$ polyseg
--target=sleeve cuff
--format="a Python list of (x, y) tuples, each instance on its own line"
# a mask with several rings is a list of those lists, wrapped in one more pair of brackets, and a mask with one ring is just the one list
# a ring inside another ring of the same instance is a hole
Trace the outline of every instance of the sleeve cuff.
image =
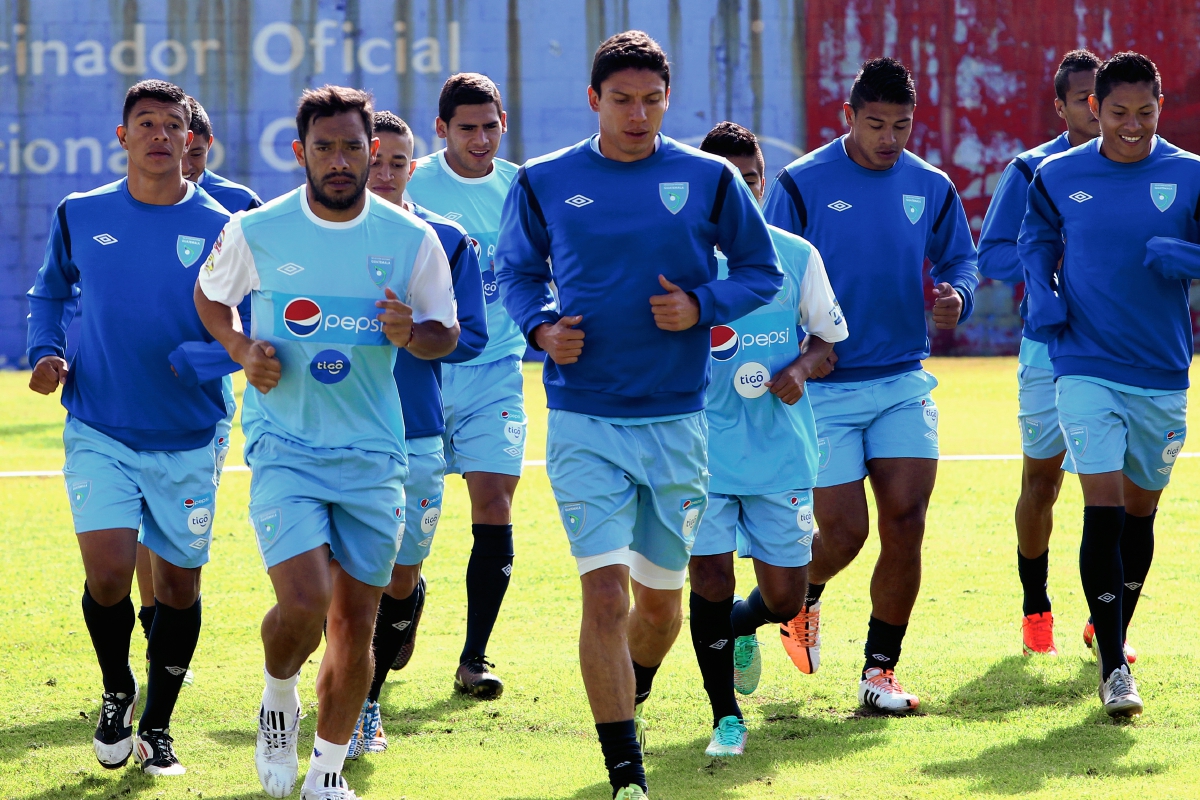
[(699, 306), (699, 317), (696, 325), (707, 327), (712, 327), (715, 311), (715, 299), (711, 289), (706, 285), (702, 285), (697, 287), (688, 294), (696, 300)]
[(29, 366), (32, 368), (43, 358), (47, 356), (57, 356), (65, 359), (65, 353), (63, 349), (59, 347), (50, 345), (43, 345), (30, 348), (28, 354)]
[(188, 357), (183, 345), (181, 345), (168, 355), (168, 359), (183, 386), (190, 388), (197, 386), (199, 382), (197, 373)]
[(526, 325), (525, 336), (530, 347), (536, 351), (540, 352), (543, 350), (537, 344), (534, 337), (534, 331), (543, 323), (555, 324), (561, 316), (552, 312), (540, 312), (529, 319)]

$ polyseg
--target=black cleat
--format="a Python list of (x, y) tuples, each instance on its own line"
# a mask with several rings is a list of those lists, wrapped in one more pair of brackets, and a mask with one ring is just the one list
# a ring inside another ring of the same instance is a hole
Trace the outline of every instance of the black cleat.
[(403, 669), (410, 661), (415, 648), (415, 641), (426, 598), (426, 579), (421, 575), (416, 589), (419, 593), (407, 639), (397, 655), (390, 669), (394, 671)]
[(499, 677), (491, 672), (495, 665), (486, 661), (485, 656), (477, 656), (461, 663), (456, 673), (454, 685), (456, 690), (460, 693), (469, 695), (477, 699), (486, 700), (498, 699), (503, 693), (503, 682)]
[(138, 734), (136, 748), (137, 755), (143, 773), (154, 776), (184, 775), (186, 770), (175, 755), (173, 748), (173, 740), (167, 729), (149, 729)]

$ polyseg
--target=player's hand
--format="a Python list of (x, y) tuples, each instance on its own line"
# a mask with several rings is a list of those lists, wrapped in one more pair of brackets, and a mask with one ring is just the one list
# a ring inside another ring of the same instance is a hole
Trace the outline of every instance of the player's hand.
[(376, 317), (382, 322), (384, 334), (392, 344), (399, 348), (405, 348), (412, 339), (413, 323), (412, 308), (400, 301), (397, 294), (389, 287), (385, 287), (386, 300), (376, 301), (375, 306), (385, 310)]
[(576, 364), (582, 351), (585, 335), (583, 331), (573, 328), (584, 319), (581, 315), (560, 318), (555, 324), (543, 323), (534, 329), (533, 337), (536, 344), (558, 365)]
[(39, 359), (31, 375), (29, 386), (33, 391), (46, 395), (53, 394), (61, 384), (65, 384), (69, 370), (67, 362), (61, 357), (50, 355)]
[(798, 359), (776, 373), (765, 385), (769, 391), (786, 404), (793, 405), (803, 396), (806, 381), (811, 375)]
[(942, 330), (951, 330), (957, 326), (963, 307), (963, 300), (961, 296), (949, 283), (942, 282), (935, 286), (935, 300), (932, 313), (936, 328)]
[(664, 295), (656, 295), (649, 297), (656, 325), (659, 329), (671, 331), (684, 331), (696, 325), (699, 320), (700, 309), (698, 301), (692, 296), (659, 274), (659, 283), (668, 293)]
[(270, 343), (260, 340), (247, 340), (249, 344), (233, 359), (242, 366), (248, 383), (264, 394), (268, 393), (271, 389), (278, 385), (281, 375), (281, 363), (275, 356), (276, 350)]
[(813, 368), (809, 377), (819, 379), (825, 377), (833, 371), (838, 360), (838, 357), (835, 351), (831, 351), (827, 358), (822, 362)]

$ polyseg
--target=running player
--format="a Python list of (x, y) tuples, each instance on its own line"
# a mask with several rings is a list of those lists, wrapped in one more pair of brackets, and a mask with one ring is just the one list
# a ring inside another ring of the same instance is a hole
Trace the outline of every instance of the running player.
[[(195, 275), (230, 216), (220, 205), (183, 178), (180, 163), (192, 139), (185, 93), (172, 83), (150, 79), (134, 84), (126, 95), (116, 137), (128, 154), (128, 177), (90, 192), (68, 195), (53, 216), (45, 260), (30, 291), (29, 360), (34, 366), (30, 388), (51, 395), (61, 383), (68, 416), (64, 432), (66, 485), (86, 575), (82, 609), (103, 677), (104, 695), (93, 744), (96, 757), (107, 769), (124, 766), (134, 748), (143, 771), (154, 776), (183, 774), (169, 730), (171, 716), (201, 628), (200, 571), (208, 559), (216, 486), (215, 430), (226, 409), (218, 379), (187, 386), (170, 374), (168, 356), (181, 342), (209, 339), (189, 300)], [(135, 614), (130, 597), (140, 526), (153, 559), (155, 617), (148, 636), (148, 692), (135, 739), (131, 724), (140, 693), (128, 659)], [(64, 359), (66, 332), (85, 284), (88, 302), (78, 350), (70, 366)], [(150, 303), (131, 302), (131, 286)]]
[[(532, 344), (548, 354), (543, 375), (550, 407), (546, 467), (582, 582), (581, 670), (615, 798), (644, 798), (646, 787), (639, 722), (655, 673), (681, 629), (681, 594), (691, 547), (707, 501), (707, 426), (703, 412), (711, 326), (733, 321), (772, 301), (783, 277), (755, 198), (727, 161), (680, 144), (659, 133), (669, 98), (669, 64), (661, 46), (640, 30), (609, 37), (595, 53), (588, 93), (590, 106), (599, 116), (600, 134), (523, 166), (506, 201), (501, 225), (498, 278), (504, 305)], [(728, 260), (728, 277), (720, 280), (713, 248), (719, 245)]]
[(486, 649), (512, 575), (514, 551), (511, 505), (521, 472), (526, 435), (521, 358), (526, 349), (525, 339), (499, 300), (495, 272), (496, 241), (503, 203), (518, 167), (496, 156), (507, 125), (500, 92), (490, 78), (474, 72), (451, 75), (441, 90), (435, 124), (437, 135), (446, 141), (446, 148), (418, 161), (408, 186), (409, 196), (423, 207), (461, 225), (477, 244), (486, 302), (489, 340), (482, 354), (464, 363), (446, 364), (442, 369), (442, 398), (444, 407), (447, 472), (463, 474), (471, 500), (473, 546), (466, 571), (467, 631), (454, 682), (455, 690), (480, 699), (496, 699), (503, 693), (503, 683), (486, 657)]
[[(788, 623), (802, 610), (813, 537), (812, 487), (815, 483), (818, 453), (814, 418), (804, 386), (809, 376), (822, 373), (834, 343), (849, 335), (818, 252), (803, 239), (776, 228), (768, 228), (784, 273), (784, 284), (775, 301), (738, 320), (712, 329), (712, 379), (707, 391), (706, 416), (709, 429), (709, 468), (712, 475), (704, 524), (699, 528), (689, 564), (692, 641), (713, 711), (714, 728), (706, 756), (741, 756), (748, 733), (733, 690), (750, 695), (757, 687), (762, 661), (755, 630), (766, 623)], [(765, 191), (765, 163), (754, 134), (733, 122), (721, 122), (708, 133), (699, 149), (730, 160), (757, 200)], [(758, 584), (745, 600), (735, 598), (734, 550), (742, 557), (752, 557)], [(727, 276), (726, 259), (718, 253), (719, 277)], [(803, 353), (799, 339), (801, 329), (809, 335)]]
[(404, 535), (389, 584), (382, 594), (373, 637), (374, 675), (351, 742), (348, 758), (355, 759), (367, 752), (383, 752), (388, 743), (382, 724), (379, 696), (389, 669), (402, 669), (410, 660), (427, 593), (420, 568), (429, 553), (441, 513), (445, 465), (442, 435), (445, 429), (440, 386), (440, 364), (461, 362), (479, 356), (487, 342), (486, 313), (476, 248), (460, 226), (403, 199), (412, 164), (414, 141), (409, 125), (393, 113), (379, 110), (374, 116), (375, 133), (379, 142), (367, 189), (415, 214), (434, 229), (449, 260), (461, 331), (455, 352), (436, 361), (421, 360), (402, 350), (398, 352), (394, 373), (402, 399), (409, 473), (405, 483), (406, 510)]
[[(1021, 490), (1015, 510), (1018, 573), (1024, 592), (1022, 629), (1023, 653), (1057, 655), (1048, 587), (1048, 545), (1053, 525), (1053, 510), (1063, 479), (1062, 466), (1066, 449), (1054, 403), (1054, 380), (1045, 338), (1031, 332), (1027, 324), (1023, 329), (1018, 368), (1019, 421), (1023, 455)], [(979, 269), (984, 277), (1012, 283), (1023, 282), (1024, 275), (1017, 253), (1017, 240), (1027, 203), (1029, 184), (1042, 159), (1084, 143), (1099, 135), (1099, 125), (1088, 105), (1100, 59), (1087, 50), (1073, 50), (1064, 56), (1054, 77), (1055, 111), (1067, 124), (1067, 131), (1052, 140), (1017, 156), (1004, 170), (985, 216), (979, 242)]]
[[(270, 796), (287, 797), (296, 782), (300, 668), (318, 645), (326, 618), (328, 642), (317, 679), (319, 709), (313, 753), (300, 795), (304, 800), (353, 798), (340, 772), (372, 673), (370, 644), (382, 589), (388, 584), (403, 531), (407, 466), (401, 405), (392, 371), (398, 346), (425, 360), (441, 357), (454, 350), (458, 332), (448, 264), (434, 230), (414, 217), (365, 191), (374, 148), (371, 96), (359, 90), (327, 86), (301, 94), (293, 149), (306, 174), (306, 185), (229, 222), (197, 285), (195, 300), (206, 326), (244, 368), (249, 385), (242, 419), (251, 471), (250, 516), (278, 602), (262, 621), (266, 677), (255, 758), (261, 784)], [(236, 330), (233, 307), (251, 293), (254, 339)]]
[(919, 698), (903, 689), (893, 675), (921, 580), (921, 550), (927, 505), (935, 483), (938, 456), (937, 409), (930, 392), (938, 383), (920, 364), (931, 353), (924, 308), (924, 260), (932, 262), (934, 304), (932, 316), (938, 330), (949, 330), (970, 316), (977, 281), (976, 252), (958, 193), (945, 174), (904, 149), (911, 132), (916, 94), (909, 70), (891, 58), (866, 61), (855, 80), (844, 112), (849, 133), (791, 163), (779, 176), (768, 197), (765, 212), (768, 222), (807, 238), (823, 256), (833, 288), (855, 332), (853, 338), (835, 347), (837, 367), (827, 378), (809, 384), (809, 396), (817, 422), (820, 461), (814, 500), (820, 535), (815, 540), (804, 613), (780, 633), (804, 634), (805, 652), (792, 654), (803, 671), (814, 672), (819, 664), (819, 602), (826, 582), (853, 561), (869, 535), (869, 518), (863, 478), (870, 476), (877, 507), (881, 551), (871, 583), (872, 607), (859, 690), (860, 703), (884, 711), (916, 710)]
[(1090, 106), (1101, 127), (1100, 139), (1045, 160), (1034, 175), (1019, 241), (1019, 258), (1025, 269), (1030, 329), (1046, 337), (1056, 383), (1056, 402), (1072, 468), (1079, 476), (1085, 504), (1079, 569), (1092, 620), (1100, 668), (1100, 697), (1108, 715), (1135, 716), (1144, 708), (1121, 647), (1152, 560), (1154, 516), (1185, 438), (1188, 373), (1193, 351), (1187, 280), (1164, 277), (1144, 266), (1163, 243), (1200, 243), (1200, 159), (1155, 135), (1163, 102), (1159, 72), (1146, 56), (1128, 52), (1116, 54), (1097, 70)]

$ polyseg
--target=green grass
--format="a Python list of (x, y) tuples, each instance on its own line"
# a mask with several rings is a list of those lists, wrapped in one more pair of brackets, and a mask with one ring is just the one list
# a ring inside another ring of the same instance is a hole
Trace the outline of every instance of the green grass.
[[(1020, 608), (1011, 520), (1020, 462), (943, 462), (929, 517), (923, 589), (907, 637), (900, 678), (923, 698), (923, 714), (899, 720), (859, 714), (855, 695), (868, 611), (868, 581), (877, 551), (874, 541), (824, 595), (822, 669), (815, 677), (798, 674), (768, 628), (763, 629), (765, 670), (758, 693), (743, 702), (751, 734), (746, 757), (724, 761), (704, 757), (710, 719), (686, 629), (661, 670), (648, 708), (651, 724), (647, 761), (653, 799), (929, 797), (1194, 797), (1200, 793), (1200, 699), (1191, 676), (1197, 650), (1191, 629), (1199, 559), (1191, 523), (1200, 510), (1200, 462), (1181, 459), (1159, 518), (1157, 557), (1130, 636), (1141, 656), (1136, 669), (1148, 712), (1133, 724), (1113, 724), (1098, 707), (1095, 664), (1085, 658), (1079, 632), (1086, 615), (1075, 565), (1081, 502), (1077, 484), (1068, 477), (1052, 545), (1051, 576), (1061, 658), (1036, 661), (1020, 657)], [(255, 716), (262, 688), (258, 622), (273, 600), (245, 515), (249, 474), (234, 472), (222, 484), (210, 565), (204, 573), (205, 624), (194, 665), (198, 682), (181, 696), (173, 726), (186, 776), (152, 780), (133, 770), (103, 771), (89, 747), (99, 696), (98, 673), (78, 606), (82, 575), (61, 480), (36, 478), (0, 480), (0, 528), (7, 548), (0, 572), (0, 797), (29, 798), (262, 798), (253, 767)], [(609, 791), (577, 667), (578, 581), (543, 468), (529, 468), (516, 498), (517, 561), (511, 589), (490, 652), (508, 687), (501, 701), (482, 705), (455, 697), (450, 685), (464, 625), (463, 576), (470, 543), (467, 497), (461, 479), (450, 478), (438, 536), (428, 568), (429, 598), (413, 663), (384, 689), (382, 704), (392, 750), (348, 766), (347, 776), (361, 796), (375, 800), (406, 798), (609, 798)], [(1014, 359), (934, 360), (944, 453), (1018, 453)], [(0, 471), (57, 469), (61, 464), (61, 407), (24, 389), (28, 373), (0, 373)], [(527, 370), (531, 458), (543, 457), (544, 413), (537, 368)], [(315, 718), (313, 683), (318, 652), (301, 680), (306, 712), (302, 750), (311, 743)], [(752, 573), (739, 563), (743, 588), (751, 586)], [(240, 463), (237, 438), (229, 463)]]

